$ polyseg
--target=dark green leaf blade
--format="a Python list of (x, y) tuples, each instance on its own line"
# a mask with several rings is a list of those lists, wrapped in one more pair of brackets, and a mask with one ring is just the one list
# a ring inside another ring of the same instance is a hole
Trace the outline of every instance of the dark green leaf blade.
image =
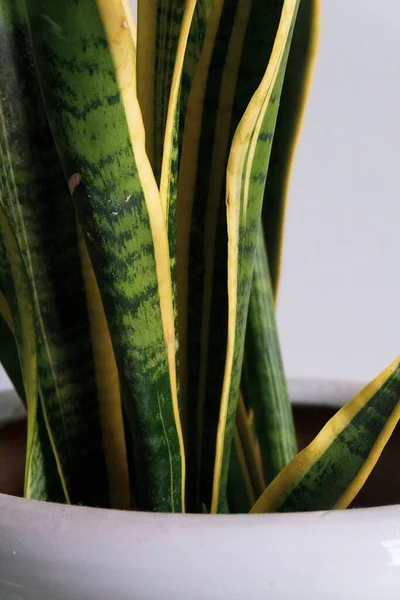
[(281, 354), (275, 317), (275, 308), (270, 279), (263, 231), (261, 227), (255, 253), (253, 276), (247, 321), (242, 381), (243, 393), (248, 406), (254, 410), (257, 437), (260, 447), (266, 484), (271, 482), (293, 457), (297, 447), (292, 412), (288, 394)]
[[(134, 49), (129, 30), (123, 26), (126, 19), (121, 0), (89, 0), (77, 6), (75, 0), (65, 0), (62, 4), (44, 0), (27, 0), (36, 63), (48, 114), (59, 151), (102, 298), (118, 367), (125, 410), (129, 425), (136, 463), (137, 487), (135, 494), (140, 508), (162, 511), (184, 511), (184, 455), (176, 391), (175, 340), (167, 232), (156, 183), (145, 152), (145, 136), (136, 94)], [(55, 30), (51, 23), (56, 23), (60, 29)]]
[(400, 418), (400, 357), (399, 357), (369, 384), (328, 422), (311, 444), (301, 451), (273, 481), (256, 503), (251, 512), (289, 512), (346, 508), (358, 493), (374, 466)]
[(317, 46), (319, 26), (320, 0), (301, 0), (292, 39), (282, 92), (277, 122), (264, 195), (263, 210), (262, 215), (273, 294), (276, 299), (278, 289), (285, 210), (290, 173), (308, 93)]
[(108, 506), (108, 495), (88, 323), (75, 226), (75, 216), (70, 197), (42, 104), (41, 93), (35, 76), (24, 15), (18, 3), (1, 0), (0, 69), (0, 102), (2, 126), (0, 136), (3, 170), (0, 174), (0, 188), (6, 214), (16, 237), (30, 285), (35, 314), (38, 375), (54, 444), (53, 448), (58, 457), (67, 495), (75, 503)]
[(212, 504), (212, 512), (216, 512), (224, 505), (233, 425), (235, 420), (243, 358), (245, 333), (254, 262), (255, 249), (257, 244), (265, 182), (281, 92), (292, 34), (298, 8), (299, 0), (285, 0), (268, 65), (261, 82), (253, 96), (235, 132), (228, 163), (226, 205), (228, 228), (228, 337), (225, 368), (216, 446)]

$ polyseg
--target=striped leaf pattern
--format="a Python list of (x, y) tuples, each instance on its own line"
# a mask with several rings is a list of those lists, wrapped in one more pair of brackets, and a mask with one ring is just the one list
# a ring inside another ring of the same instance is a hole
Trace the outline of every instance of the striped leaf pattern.
[(343, 508), (351, 502), (372, 469), (400, 417), (400, 358), (332, 418), (310, 446), (297, 455), (294, 429), (280, 352), (274, 312), (287, 182), (314, 56), (319, 0), (138, 0), (138, 31), (127, 0), (0, 0), (0, 357), (28, 408), (28, 430), (25, 493), (30, 498), (117, 508), (173, 512), (228, 513), (284, 511)]
[(184, 510), (184, 489), (185, 463), (177, 394), (175, 356), (175, 338), (167, 230), (155, 179), (145, 151), (145, 135), (136, 92), (135, 51), (126, 13), (120, 0), (98, 0), (53, 2), (49, 0), (27, 0), (28, 12), (35, 57), (47, 112), (73, 198), (82, 232), (101, 294), (119, 373), (123, 399), (134, 451), (138, 504), (140, 508), (178, 512)]
[[(24, 358), (24, 347), (30, 342), (29, 338), (24, 342), (22, 326), (25, 322), (19, 318), (17, 298), (5, 247), (0, 235), (0, 261), (1, 265), (0, 278), (1, 285), (11, 299), (11, 308), (4, 295), (0, 291), (0, 313), (6, 317), (0, 316), (0, 361), (25, 406), (27, 406), (26, 385), (29, 394), (32, 386), (27, 381), (30, 372), (25, 369)], [(42, 407), (40, 402), (32, 402), (32, 398), (27, 397), (30, 401), (29, 412), (29, 434), (27, 453), (29, 468), (26, 478), (29, 485), (25, 487), (26, 494), (35, 499), (61, 503), (66, 500), (59, 472), (43, 415)], [(32, 314), (21, 301), (22, 297), (20, 295), (20, 305), (26, 316)], [(19, 294), (23, 293), (16, 277)], [(8, 243), (11, 258), (13, 245)], [(7, 235), (3, 228), (6, 240)]]
[[(2, 0), (0, 68), (0, 118), (2, 122), (0, 137), (3, 170), (0, 177), (0, 186), (5, 214), (16, 241), (27, 277), (34, 311), (35, 336), (31, 342), (37, 355), (37, 374), (44, 400), (42, 408), (50, 429), (49, 434), (64, 483), (66, 498), (76, 503), (108, 506), (108, 494), (99, 419), (99, 414), (86, 307), (84, 299), (74, 213), (68, 190), (42, 104), (41, 94), (33, 68), (25, 16), (20, 4)], [(31, 472), (32, 480), (30, 490), (34, 489), (35, 474)], [(32, 411), (32, 432), (34, 428), (35, 415)]]
[(29, 497), (34, 497), (36, 478), (32, 463), (33, 451), (36, 446), (35, 438), (37, 434), (36, 419), (38, 400), (37, 362), (35, 321), (33, 303), (29, 281), (17, 240), (12, 230), (4, 209), (4, 202), (3, 189), (1, 189), (0, 200), (0, 235), (3, 242), (15, 292), (15, 307), (12, 303), (8, 311), (3, 311), (3, 316), (8, 313), (8, 324), (15, 331), (18, 342), (18, 348), (28, 414), (27, 437), (27, 452), (25, 474), (25, 494)]
[(236, 130), (228, 162), (226, 199), (228, 230), (228, 336), (224, 377), (217, 434), (212, 501), (212, 512), (218, 512), (224, 504), (225, 500), (232, 430), (235, 419), (240, 382), (246, 324), (255, 250), (257, 242), (265, 180), (277, 113), (291, 38), (298, 7), (298, 0), (285, 0), (272, 52), (264, 76)]
[(318, 42), (320, 13), (320, 0), (301, 0), (292, 39), (282, 92), (280, 105), (265, 188), (262, 217), (267, 249), (269, 267), (274, 298), (276, 298), (278, 289), (280, 268), (280, 258), (282, 245), (285, 209), (291, 168), (302, 122), (305, 106), (309, 91)]
[(177, 261), (179, 328), (181, 351), (181, 376), (183, 404), (187, 404), (187, 416), (190, 446), (188, 450), (188, 476), (196, 478), (201, 471), (202, 481), (197, 499), (210, 504), (217, 426), (225, 360), (225, 341), (227, 337), (227, 230), (225, 208), (225, 188), (226, 168), (230, 147), (235, 130), (268, 65), (282, 8), (283, 1), (268, 2), (221, 0), (212, 3), (203, 45), (189, 98), (183, 140), (178, 189), (178, 216)]
[[(139, 99), (144, 98), (140, 105), (145, 116), (146, 132), (152, 132), (153, 139), (150, 143), (152, 148), (151, 157), (156, 180), (160, 183), (164, 143), (166, 129), (175, 69), (177, 64), (177, 54), (186, 9), (189, 7), (192, 13), (197, 0), (187, 2), (179, 0), (138, 0), (138, 57), (137, 61), (138, 83), (138, 91)], [(178, 75), (178, 93), (180, 77)], [(173, 105), (179, 100), (177, 96)], [(189, 30), (191, 18), (189, 20)]]
[(268, 484), (283, 469), (296, 453), (296, 440), (293, 419), (282, 361), (275, 317), (275, 310), (263, 230), (260, 226), (255, 252), (254, 267), (248, 313), (243, 364), (242, 387), (247, 404), (254, 411), (256, 432), (260, 447), (265, 478)]
[(378, 459), (400, 418), (400, 358), (398, 358), (369, 384), (328, 422), (311, 444), (297, 455), (274, 480), (255, 504), (251, 512), (284, 512), (337, 509), (346, 508), (358, 493)]
[[(211, 3), (210, 0), (178, 2), (174, 0), (164, 0), (157, 2), (138, 2), (139, 28), (137, 66), (138, 80), (138, 95), (144, 117), (146, 132), (146, 146), (151, 159), (156, 179), (160, 187), (160, 195), (168, 230), (171, 275), (172, 279), (175, 323), (178, 330), (177, 315), (176, 256), (177, 248), (177, 184), (183, 132), (189, 94), (202, 45)], [(177, 368), (179, 371), (179, 353), (177, 353)]]
[(276, 297), (278, 284), (284, 213), (290, 169), (310, 81), (318, 34), (319, 18), (319, 0), (302, 0), (299, 6), (288, 59), (264, 193), (262, 218), (263, 226), (257, 247), (246, 332), (242, 384), (247, 403), (258, 413), (255, 422), (262, 455), (266, 479), (269, 483), (294, 455), (296, 448), (293, 423), (277, 335), (273, 302)]

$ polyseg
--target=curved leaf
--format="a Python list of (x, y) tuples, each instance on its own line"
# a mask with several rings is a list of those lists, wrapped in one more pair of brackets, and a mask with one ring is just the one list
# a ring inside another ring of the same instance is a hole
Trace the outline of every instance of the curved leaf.
[[(54, 457), (53, 449), (50, 442), (46, 425), (43, 415), (41, 403), (35, 403), (36, 416), (33, 426), (30, 418), (29, 423), (29, 430), (33, 432), (28, 439), (27, 448), (27, 459), (30, 463), (30, 472), (27, 476), (29, 483), (24, 492), (30, 497), (39, 500), (62, 503), (67, 499), (61, 482), (59, 470)], [(0, 316), (0, 361), (24, 405), (27, 406), (27, 401), (24, 386), (23, 367), (21, 363), (15, 337), (14, 324), (14, 319), (11, 314), (11, 310), (7, 305), (6, 309), (9, 314), (8, 323)], [(17, 330), (21, 328), (18, 312), (15, 316)], [(22, 358), (23, 354), (24, 342), (20, 340)], [(0, 248), (5, 250), (0, 236)], [(1, 257), (2, 260), (6, 258), (5, 252)], [(32, 411), (32, 403), (30, 405)]]
[(131, 498), (127, 452), (126, 448), (119, 377), (108, 327), (101, 298), (84, 239), (78, 225), (78, 239), (82, 264), (82, 270), (88, 309), (98, 392), (99, 396), (100, 420), (101, 424), (109, 487), (110, 507), (127, 511), (131, 506)]
[(73, 0), (55, 3), (50, 0), (27, 0), (34, 52), (47, 112), (73, 198), (102, 299), (118, 368), (125, 410), (131, 434), (136, 465), (138, 502), (140, 508), (167, 511), (183, 511), (184, 505), (185, 462), (177, 393), (175, 355), (176, 350), (167, 229), (156, 183), (145, 149), (145, 132), (136, 93), (134, 46), (121, 0), (89, 0), (78, 4)]
[(400, 356), (369, 384), (328, 422), (311, 444), (298, 454), (275, 479), (264, 492), (252, 509), (251, 513), (270, 512), (286, 512), (316, 510), (343, 509), (351, 503), (367, 479), (400, 418)]
[[(0, 147), (3, 169), (0, 173), (0, 187), (5, 211), (20, 250), (30, 289), (35, 315), (36, 345), (40, 388), (44, 399), (43, 409), (48, 418), (49, 435), (54, 441), (54, 450), (61, 470), (67, 496), (74, 502), (90, 505), (108, 505), (108, 494), (89, 331), (72, 203), (44, 111), (41, 94), (34, 71), (25, 17), (20, 5), (10, 0), (0, 0), (0, 35)], [(34, 422), (35, 414), (30, 412), (28, 400), (28, 415)]]
[(4, 209), (4, 200), (3, 191), (0, 187), (0, 236), (4, 245), (16, 294), (16, 312), (20, 334), (20, 344), (19, 349), (22, 374), (28, 413), (27, 440), (27, 453), (25, 473), (25, 496), (34, 498), (35, 478), (35, 472), (32, 461), (35, 435), (37, 431), (36, 426), (36, 420), (38, 393), (36, 341), (35, 322), (32, 297), (29, 282), (18, 245), (7, 218)]
[(261, 453), (265, 477), (268, 484), (283, 469), (296, 453), (297, 447), (292, 413), (282, 361), (275, 317), (275, 311), (263, 231), (261, 226), (255, 251), (254, 267), (246, 328), (245, 347), (243, 364), (242, 387), (247, 404), (254, 411), (256, 431)]
[(199, 58), (188, 103), (182, 146), (182, 157), (178, 182), (177, 233), (177, 266), (179, 321), (179, 332), (181, 348), (181, 373), (183, 405), (187, 404), (189, 440), (193, 440), (193, 448), (189, 448), (190, 460), (188, 469), (189, 477), (197, 477), (201, 474), (201, 500), (197, 499), (197, 506), (203, 501), (209, 506), (211, 499), (211, 482), (215, 453), (216, 425), (218, 418), (225, 360), (225, 341), (227, 337), (227, 230), (225, 208), (225, 189), (226, 167), (234, 132), (252, 96), (263, 77), (271, 52), (282, 7), (283, 0), (275, 0), (267, 4), (262, 0), (216, 0), (212, 5), (208, 18), (202, 51)]
[(320, 13), (320, 0), (301, 0), (292, 39), (283, 87), (265, 189), (262, 215), (273, 294), (275, 299), (278, 291), (285, 210), (290, 174), (303, 118), (305, 106), (309, 91), (318, 42)]
[[(138, 51), (137, 63), (138, 83), (138, 96), (144, 116), (146, 135), (153, 138), (147, 142), (148, 147), (153, 149), (148, 153), (152, 158), (152, 164), (157, 182), (160, 182), (163, 157), (164, 140), (167, 126), (167, 115), (171, 108), (175, 113), (175, 106), (178, 100), (180, 81), (180, 75), (176, 76), (179, 69), (179, 45), (183, 59), (191, 18), (188, 13), (193, 11), (197, 0), (138, 0), (138, 39), (137, 43)], [(183, 37), (186, 39), (182, 47)]]
[(227, 191), (226, 198), (228, 233), (228, 336), (225, 368), (217, 435), (212, 502), (212, 512), (217, 512), (225, 501), (227, 477), (231, 439), (239, 391), (245, 330), (252, 277), (254, 256), (260, 221), (263, 195), (270, 151), (292, 32), (296, 17), (299, 0), (285, 0), (273, 48), (265, 74), (236, 130), (229, 158), (227, 172)]

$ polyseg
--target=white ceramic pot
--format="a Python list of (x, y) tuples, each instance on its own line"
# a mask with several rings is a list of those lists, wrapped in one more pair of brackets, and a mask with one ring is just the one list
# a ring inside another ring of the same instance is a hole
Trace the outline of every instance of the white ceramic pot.
[[(47, 504), (0, 495), (0, 600), (314, 600), (400, 600), (400, 506), (329, 512), (315, 512), (299, 514), (238, 516), (172, 515), (124, 512)], [(359, 387), (352, 385), (297, 382), (291, 384), (292, 399), (297, 402), (311, 399), (337, 404), (349, 399)]]

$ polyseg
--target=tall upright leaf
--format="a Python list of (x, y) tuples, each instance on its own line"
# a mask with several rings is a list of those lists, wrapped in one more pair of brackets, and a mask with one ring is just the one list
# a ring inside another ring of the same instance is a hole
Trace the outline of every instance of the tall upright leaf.
[[(73, 207), (44, 110), (40, 91), (33, 67), (24, 10), (20, 1), (0, 0), (0, 148), (2, 159), (0, 186), (4, 209), (23, 261), (33, 303), (39, 387), (43, 400), (43, 415), (47, 422), (54, 451), (62, 473), (66, 496), (73, 502), (91, 505), (108, 505), (108, 494), (99, 417), (99, 409), (94, 374), (86, 307), (83, 289)], [(30, 411), (28, 402), (29, 419), (35, 420), (35, 413)]]
[(229, 512), (234, 513), (248, 513), (251, 508), (254, 504), (255, 493), (241, 439), (236, 426), (233, 431), (233, 439), (232, 450), (230, 458), (228, 488), (228, 500)]
[[(247, 323), (242, 384), (246, 402), (255, 410), (258, 437), (267, 481), (271, 481), (293, 456), (296, 450), (296, 442), (291, 411), (280, 352), (275, 320), (274, 300), (278, 284), (284, 213), (290, 169), (310, 80), (311, 69), (314, 57), (318, 30), (319, 0), (301, 0), (291, 44), (281, 98), (264, 193), (263, 212), (263, 229), (256, 251), (256, 257)], [(264, 233), (267, 241), (267, 250), (265, 246)]]
[(256, 244), (254, 266), (246, 329), (245, 346), (243, 364), (242, 387), (247, 404), (254, 411), (257, 436), (260, 448), (266, 482), (269, 483), (286, 465), (296, 453), (296, 440), (293, 419), (280, 349), (275, 316), (275, 310), (263, 230), (261, 225)]
[(100, 418), (109, 488), (110, 507), (128, 510), (131, 506), (131, 495), (127, 452), (125, 438), (119, 377), (109, 331), (99, 290), (82, 233), (78, 225), (78, 240), (80, 251), (83, 277), (88, 309), (99, 402)]
[(28, 11), (35, 58), (47, 112), (77, 212), (79, 221), (99, 288), (115, 354), (136, 463), (137, 485), (135, 492), (140, 508), (168, 511), (184, 511), (185, 461), (177, 395), (174, 321), (167, 230), (158, 189), (145, 148), (145, 132), (136, 92), (135, 54), (131, 31), (125, 25), (127, 17), (122, 0), (64, 0), (61, 4), (48, 0), (27, 0)]
[(185, 117), (187, 100), (203, 39), (208, 15), (212, 0), (138, 0), (137, 77), (138, 96), (143, 115), (146, 134), (146, 147), (154, 169), (156, 180), (160, 182), (162, 165), (164, 158), (165, 136), (171, 137), (171, 132), (166, 134), (168, 114), (172, 112), (177, 115), (176, 136)]
[[(162, 0), (158, 3), (138, 0), (139, 29), (137, 57), (138, 95), (143, 114), (146, 134), (146, 148), (154, 169), (156, 179), (160, 187), (160, 198), (167, 221), (175, 319), (177, 327), (177, 287), (176, 283), (177, 221), (177, 184), (184, 125), (189, 94), (204, 39), (206, 26), (211, 4), (211, 0), (188, 0), (181, 2), (174, 0)], [(183, 421), (186, 420), (185, 406), (182, 406)], [(177, 369), (179, 373), (179, 352), (177, 358)]]
[[(20, 363), (28, 412), (27, 439), (27, 448), (24, 491), (26, 496), (35, 498), (36, 475), (33, 461), (35, 442), (35, 437), (37, 433), (36, 420), (38, 401), (37, 356), (37, 346), (34, 311), (31, 291), (21, 252), (4, 209), (4, 200), (3, 189), (0, 187), (0, 236), (5, 249), (13, 285), (15, 289), (15, 304), (8, 308), (7, 325), (13, 329), (18, 337)], [(3, 317), (7, 314), (3, 307)]]
[(262, 215), (273, 294), (275, 299), (278, 290), (285, 210), (288, 191), (289, 178), (296, 148), (311, 80), (318, 42), (320, 11), (320, 0), (301, 0), (294, 30), (282, 92), (280, 105), (264, 195), (263, 210)]
[(211, 481), (215, 453), (216, 423), (218, 416), (225, 359), (225, 341), (227, 337), (227, 293), (226, 289), (227, 237), (225, 210), (225, 175), (230, 146), (235, 129), (250, 99), (260, 82), (269, 59), (282, 5), (282, 0), (266, 4), (260, 0), (249, 2), (242, 0), (216, 0), (211, 6), (203, 45), (193, 80), (192, 90), (189, 97), (182, 146), (183, 150), (178, 186), (177, 279), (178, 283), (179, 329), (181, 349), (181, 380), (183, 404), (187, 404), (189, 438), (195, 439), (189, 450), (188, 475), (196, 479), (202, 473), (201, 498), (209, 506), (211, 498)]
[(138, 37), (137, 41), (138, 53), (137, 71), (138, 75), (138, 94), (140, 99), (146, 99), (141, 102), (141, 107), (145, 117), (146, 133), (153, 138), (149, 143), (153, 150), (150, 154), (152, 158), (152, 164), (157, 182), (160, 182), (164, 142), (168, 109), (182, 23), (184, 18), (185, 7), (190, 3), (195, 6), (196, 0), (142, 0), (138, 0)]
[(358, 395), (332, 417), (314, 440), (287, 465), (268, 487), (250, 511), (254, 513), (267, 512), (288, 512), (339, 509), (347, 508), (360, 490), (376, 463), (400, 418), (400, 356), (395, 361), (362, 390)]
[(216, 446), (212, 502), (211, 509), (213, 513), (224, 509), (226, 498), (226, 490), (232, 432), (234, 422), (239, 391), (245, 332), (253, 269), (254, 255), (257, 242), (265, 181), (279, 102), (294, 23), (296, 18), (299, 0), (285, 0), (272, 52), (263, 78), (251, 100), (236, 130), (228, 162), (226, 203), (228, 230), (228, 340), (226, 350), (226, 359)]

